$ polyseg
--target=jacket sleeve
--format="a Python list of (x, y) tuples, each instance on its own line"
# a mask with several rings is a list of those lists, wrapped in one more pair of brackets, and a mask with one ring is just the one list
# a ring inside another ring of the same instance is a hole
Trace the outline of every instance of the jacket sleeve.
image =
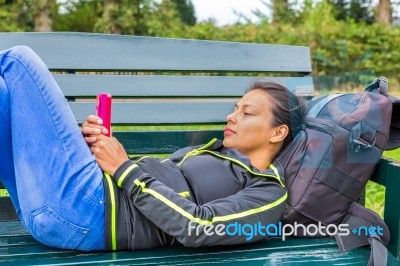
[[(263, 177), (254, 177), (249, 185), (234, 195), (209, 202), (200, 206), (185, 198), (157, 180), (156, 178), (141, 170), (139, 166), (128, 160), (117, 171), (113, 177), (119, 187), (126, 191), (136, 208), (163, 231), (177, 239), (183, 245), (192, 247), (218, 245), (228, 245), (252, 242), (277, 234), (276, 226), (280, 219), (284, 210), (287, 193), (284, 187), (273, 181)], [(271, 224), (276, 227), (267, 226)]]

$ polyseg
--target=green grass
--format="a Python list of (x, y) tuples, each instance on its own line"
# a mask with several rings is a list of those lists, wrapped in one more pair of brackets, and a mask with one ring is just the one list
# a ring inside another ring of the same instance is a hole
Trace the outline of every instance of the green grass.
[(384, 210), (385, 194), (385, 187), (378, 184), (374, 182), (368, 181), (368, 183), (366, 187), (365, 206), (370, 209), (374, 211), (380, 215), (383, 219)]
[(383, 153), (383, 156), (386, 157), (399, 161), (400, 161), (400, 148), (395, 150), (389, 151), (387, 151)]

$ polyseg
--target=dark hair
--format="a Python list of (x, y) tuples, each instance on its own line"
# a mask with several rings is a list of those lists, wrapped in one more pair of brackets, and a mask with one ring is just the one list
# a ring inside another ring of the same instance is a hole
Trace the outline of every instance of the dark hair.
[(246, 91), (246, 93), (253, 90), (259, 89), (265, 92), (274, 99), (271, 103), (271, 110), (274, 117), (273, 125), (271, 126), (287, 125), (289, 129), (289, 133), (285, 140), (281, 149), (287, 146), (287, 144), (291, 142), (297, 134), (297, 133), (301, 131), (303, 123), (303, 118), (305, 113), (306, 107), (303, 100), (298, 97), (289, 90), (284, 86), (272, 80), (266, 79), (256, 79), (250, 86)]

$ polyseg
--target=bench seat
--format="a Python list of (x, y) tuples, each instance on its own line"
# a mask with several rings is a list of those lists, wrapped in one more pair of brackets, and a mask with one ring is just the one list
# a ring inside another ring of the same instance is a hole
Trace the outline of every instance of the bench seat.
[[(19, 221), (3, 222), (0, 228), (0, 264), (6, 261), (8, 265), (57, 264), (83, 265), (90, 264), (104, 264), (108, 263), (122, 265), (194, 265), (210, 263), (214, 265), (228, 264), (233, 265), (322, 265), (367, 265), (370, 253), (369, 248), (360, 248), (344, 253), (339, 252), (335, 240), (324, 238), (290, 238), (284, 241), (279, 238), (270, 239), (251, 244), (234, 246), (190, 248), (178, 246), (167, 247), (145, 250), (110, 252), (92, 252), (86, 253), (49, 248), (38, 243), (24, 230), (22, 225)], [(396, 265), (397, 261), (390, 255), (387, 265)]]

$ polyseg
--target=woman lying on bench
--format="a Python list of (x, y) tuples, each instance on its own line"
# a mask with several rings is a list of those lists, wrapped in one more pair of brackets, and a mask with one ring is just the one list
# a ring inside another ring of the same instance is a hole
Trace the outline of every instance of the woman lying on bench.
[(265, 232), (250, 234), (252, 225), (259, 224), (265, 226), (278, 223), (284, 210), (287, 194), (284, 186), (281, 166), (273, 159), (300, 129), (304, 108), (296, 96), (279, 84), (261, 80), (256, 81), (237, 103), (233, 112), (228, 117), (223, 141), (214, 140), (207, 144), (178, 150), (165, 161), (148, 157), (129, 159), (124, 149), (117, 139), (104, 136), (105, 129), (97, 116), (89, 116), (84, 124), (79, 128), (66, 100), (46, 66), (34, 52), (27, 47), (19, 46), (0, 52), (0, 180), (7, 188), (20, 220), (35, 239), (49, 246), (67, 249), (87, 250), (116, 250), (152, 248), (180, 243), (186, 246), (225, 245), (252, 242), (269, 237)]

